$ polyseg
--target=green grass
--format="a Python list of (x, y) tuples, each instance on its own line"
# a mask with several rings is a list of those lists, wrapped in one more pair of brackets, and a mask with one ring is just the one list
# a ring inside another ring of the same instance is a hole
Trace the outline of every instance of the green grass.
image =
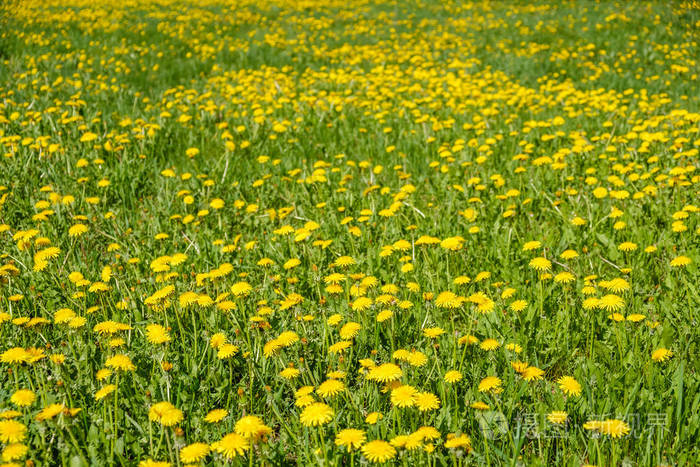
[[(405, 465), (693, 465), (698, 455), (700, 384), (698, 360), (698, 152), (699, 148), (697, 7), (690, 2), (355, 2), (182, 2), (28, 2), (0, 18), (0, 339), (0, 412), (26, 426), (26, 434), (13, 438), (0, 420), (2, 462), (31, 460), (38, 465), (147, 464), (150, 459), (182, 465), (193, 442), (214, 448), (200, 463), (219, 466), (227, 461), (215, 444), (245, 416), (258, 415), (271, 430), (232, 462), (271, 465), (361, 465), (372, 455), (335, 446), (336, 434), (347, 427), (365, 430), (366, 441), (387, 440), (398, 446), (390, 462)], [(440, 407), (427, 411), (392, 404), (391, 389), (367, 378), (366, 359), (401, 366), (401, 383), (438, 396)], [(319, 387), (333, 370), (346, 388), (334, 397), (312, 396), (333, 408), (333, 417), (318, 428), (303, 425), (295, 392), (303, 386)], [(166, 400), (184, 413), (181, 422), (169, 427), (148, 418), (154, 404)], [(630, 432), (618, 438), (583, 427), (588, 421), (625, 420)], [(113, 355), (127, 355), (136, 367), (98, 379), (98, 373)], [(401, 446), (401, 435), (415, 434), (422, 425), (436, 428), (440, 438), (419, 440), (414, 451)], [(210, 340), (218, 332), (239, 350), (221, 360)], [(41, 421), (35, 417), (52, 403), (82, 410)], [(301, 340), (271, 353), (267, 345), (285, 331), (294, 331)], [(168, 329), (169, 343), (150, 343), (145, 329), (156, 323)], [(441, 240), (461, 236), (458, 250), (416, 242), (425, 235)], [(18, 407), (9, 399), (22, 387), (37, 395), (28, 407)], [(582, 386), (579, 395), (566, 395), (557, 382), (570, 375)], [(531, 382), (512, 366), (519, 361), (544, 372)], [(160, 271), (152, 262), (179, 253), (187, 259)], [(617, 310), (587, 300), (612, 295), (623, 299)], [(499, 376), (503, 392), (479, 390), (487, 376)], [(470, 447), (450, 448), (446, 441), (460, 433), (469, 436)], [(129, 325), (107, 336), (97, 330), (107, 320)], [(50, 246), (60, 250), (43, 268), (36, 254)], [(343, 339), (339, 329), (350, 321), (362, 326), (357, 335)], [(423, 365), (401, 360), (401, 349), (425, 355)], [(538, 256), (552, 261), (545, 275), (529, 265)], [(546, 415), (565, 410), (568, 422), (557, 428)], [(203, 421), (217, 407), (229, 413), (217, 424)], [(450, 290), (458, 297), (449, 307), (439, 306), (439, 295)], [(290, 381), (279, 373), (291, 364), (302, 372)], [(451, 384), (443, 379), (448, 370), (460, 370), (463, 379)], [(328, 349), (345, 339), (353, 342), (341, 355)], [(94, 394), (110, 383), (117, 389), (99, 401)], [(67, 307), (75, 315), (74, 328), (60, 321)], [(659, 348), (673, 352), (666, 362), (651, 359)], [(155, 303), (147, 299), (168, 285), (174, 289)], [(355, 310), (360, 295), (372, 299), (368, 309)], [(325, 278), (344, 273), (335, 292)], [(234, 295), (240, 281), (252, 286), (248, 294)], [(334, 262), (347, 255), (357, 263), (344, 268)], [(81, 236), (68, 234), (77, 223), (89, 227)], [(629, 288), (610, 289), (612, 279), (624, 279)], [(383, 414), (375, 425), (365, 421), (371, 411)], [(185, 304), (190, 291), (198, 295), (200, 304)], [(294, 293), (304, 300), (292, 306), (284, 301)], [(375, 319), (385, 309), (394, 313), (386, 322)], [(425, 334), (433, 327), (445, 332), (435, 338)], [(510, 306), (518, 299), (526, 303), (520, 312)], [(44, 352), (32, 363), (29, 348)], [(472, 334), (478, 344), (457, 343)], [(229, 272), (205, 276), (228, 264)], [(282, 267), (295, 257), (299, 266)]]

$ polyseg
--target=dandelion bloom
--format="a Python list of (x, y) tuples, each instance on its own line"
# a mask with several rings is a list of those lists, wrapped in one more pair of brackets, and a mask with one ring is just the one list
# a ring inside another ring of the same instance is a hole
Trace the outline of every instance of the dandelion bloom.
[(184, 447), (180, 449), (180, 460), (184, 463), (192, 463), (201, 461), (202, 459), (206, 457), (210, 450), (209, 445), (204, 443), (194, 443)]
[(237, 346), (228, 343), (224, 343), (224, 344), (220, 346), (217, 352), (217, 357), (221, 360), (227, 359), (236, 354), (240, 350)]
[(353, 322), (349, 322), (344, 325), (339, 331), (340, 337), (344, 340), (348, 340), (354, 338), (358, 333), (362, 327), (359, 323)]
[(482, 341), (480, 345), (480, 348), (486, 351), (490, 351), (499, 348), (501, 344), (496, 340), (494, 339), (490, 339), (490, 338)]
[(553, 411), (547, 415), (547, 420), (554, 424), (564, 424), (568, 418), (568, 414), (566, 412), (560, 411)]
[(579, 255), (575, 250), (567, 249), (559, 256), (563, 259), (567, 260), (575, 258), (579, 256)]
[(302, 373), (296, 368), (292, 367), (288, 367), (284, 369), (278, 374), (282, 377), (286, 379), (293, 379), (299, 376)]
[(482, 379), (478, 386), (479, 392), (491, 392), (496, 393), (501, 391), (501, 385), (502, 383), (501, 379), (495, 376), (489, 376), (483, 379)]
[(78, 237), (88, 231), (88, 227), (86, 225), (78, 223), (74, 225), (69, 228), (68, 233), (70, 237)]
[(457, 436), (451, 434), (447, 436), (447, 440), (445, 441), (444, 446), (449, 449), (458, 449), (462, 448), (466, 450), (467, 453), (471, 451), (471, 441), (469, 437), (464, 434)]
[(353, 303), (351, 307), (354, 311), (363, 311), (368, 309), (372, 304), (372, 299), (367, 297), (358, 297)]
[(67, 308), (63, 308), (56, 311), (54, 315), (54, 323), (59, 324), (67, 323), (76, 316), (75, 312), (72, 310)]
[(612, 313), (607, 317), (613, 321), (618, 322), (624, 321), (625, 319), (624, 315), (623, 315), (619, 313)]
[(152, 421), (157, 422), (167, 427), (176, 425), (184, 419), (183, 412), (167, 401), (163, 401), (155, 404), (149, 409), (149, 419)]
[(158, 461), (151, 459), (147, 459), (139, 462), (138, 467), (171, 467), (171, 463), (167, 461)]
[(653, 351), (651, 357), (653, 361), (658, 362), (663, 362), (669, 359), (673, 356), (673, 352), (671, 350), (664, 348), (660, 348)]
[(458, 344), (461, 345), (473, 345), (479, 343), (479, 339), (475, 336), (471, 335), (466, 335), (468, 336), (463, 336), (458, 339)]
[(459, 276), (453, 280), (453, 283), (456, 285), (463, 285), (467, 284), (472, 281), (470, 280), (472, 279), (467, 276)]
[(4, 363), (8, 363), (12, 364), (17, 363), (22, 363), (29, 362), (32, 356), (24, 348), (20, 347), (13, 347), (0, 354), (0, 361)]
[(226, 342), (226, 336), (222, 333), (217, 333), (213, 335), (212, 335), (210, 339), (210, 346), (215, 349), (217, 349)]
[(458, 308), (461, 304), (458, 296), (452, 292), (448, 291), (440, 293), (435, 300), (436, 306), (440, 308)]
[(393, 312), (390, 310), (382, 310), (382, 311), (378, 313), (376, 317), (376, 322), (381, 323), (389, 319), (393, 316)]
[(0, 441), (4, 443), (17, 443), (23, 441), (26, 437), (27, 427), (23, 424), (15, 420), (0, 420)]
[(569, 283), (575, 280), (575, 276), (572, 273), (568, 272), (561, 272), (554, 276), (554, 281), (558, 283)]
[(404, 435), (400, 436), (402, 439), (400, 444), (395, 442), (399, 436), (391, 440), (391, 444), (397, 447), (402, 447), (407, 450), (410, 451), (417, 449), (423, 446), (423, 437), (421, 433), (416, 432), (408, 435)]
[(390, 363), (387, 363), (380, 365), (373, 368), (369, 371), (366, 377), (367, 379), (372, 380), (379, 382), (384, 383), (397, 380), (403, 375), (401, 368), (394, 364)]
[(334, 379), (329, 379), (320, 384), (316, 391), (321, 397), (328, 398), (336, 395), (345, 389), (345, 384), (341, 381)]
[(440, 399), (436, 395), (429, 392), (420, 392), (415, 395), (415, 404), (419, 411), (423, 412), (431, 410), (437, 410), (440, 406)]
[(231, 292), (237, 297), (244, 297), (248, 295), (252, 290), (252, 286), (247, 282), (241, 281), (243, 282), (238, 282), (234, 284), (230, 287)]
[(214, 209), (219, 209), (223, 208), (225, 205), (225, 201), (219, 198), (215, 198), (210, 201), (210, 206)]
[(224, 409), (213, 409), (204, 417), (204, 421), (208, 423), (216, 423), (220, 421), (228, 415), (228, 411)]
[(32, 405), (36, 399), (36, 396), (34, 392), (28, 389), (19, 389), (11, 396), (10, 400), (15, 406), (20, 407), (26, 407)]
[(424, 335), (429, 338), (436, 338), (445, 333), (445, 332), (442, 328), (436, 327), (432, 327), (434, 328), (427, 328), (423, 330)]
[(390, 444), (395, 447), (398, 448), (404, 448), (408, 440), (409, 436), (407, 435), (398, 435), (390, 440)]
[(334, 413), (333, 409), (325, 403), (313, 403), (305, 408), (300, 415), (300, 421), (305, 426), (317, 426), (326, 424), (332, 420)]
[(344, 281), (346, 280), (346, 276), (344, 274), (338, 273), (333, 273), (331, 274), (330, 274), (324, 278), (324, 282), (327, 284), (339, 284)]
[(100, 400), (104, 398), (113, 392), (117, 389), (117, 386), (112, 384), (108, 384), (102, 388), (97, 391), (94, 396), (96, 400)]
[(216, 452), (221, 454), (228, 459), (234, 459), (235, 457), (244, 455), (246, 450), (250, 448), (249, 440), (236, 433), (231, 433), (224, 436), (222, 439), (211, 444), (211, 449)]
[(557, 382), (559, 384), (559, 388), (566, 394), (570, 396), (579, 396), (581, 393), (581, 385), (573, 377), (569, 376), (564, 376), (559, 378)]
[(273, 431), (271, 428), (264, 424), (263, 420), (259, 416), (249, 415), (251, 416), (246, 416), (237, 421), (234, 427), (234, 431), (238, 434), (246, 438), (252, 439), (256, 439), (269, 434)]
[[(24, 458), (29, 451), (29, 447), (23, 444), (19, 443), (14, 443), (12, 444), (8, 444), (2, 451), (2, 460), (6, 462), (17, 460)], [(6, 465), (18, 465), (16, 464), (3, 464)]]
[(670, 262), (670, 266), (673, 267), (684, 267), (690, 264), (692, 261), (689, 257), (681, 255), (675, 258)]
[(39, 412), (35, 417), (37, 421), (44, 421), (49, 420), (53, 418), (62, 412), (63, 412), (66, 407), (62, 404), (56, 404), (52, 404), (46, 407)]
[(363, 430), (349, 428), (342, 430), (336, 434), (335, 442), (336, 446), (343, 446), (350, 450), (355, 450), (360, 448), (364, 444), (366, 440), (366, 436)]
[(541, 246), (541, 242), (539, 241), (527, 241), (523, 246), (523, 251), (528, 251), (540, 248)]
[(277, 341), (284, 347), (288, 347), (296, 342), (299, 342), (299, 336), (296, 332), (292, 331), (284, 331), (277, 337)]
[(111, 376), (113, 372), (110, 370), (106, 368), (102, 368), (96, 372), (95, 377), (98, 381), (103, 381)]
[(619, 250), (625, 252), (633, 251), (637, 249), (638, 245), (632, 242), (624, 242), (617, 246)]
[(520, 353), (522, 352), (522, 348), (519, 344), (511, 343), (507, 343), (505, 347), (507, 350), (512, 351), (516, 353)]
[(598, 307), (606, 310), (607, 311), (617, 311), (623, 308), (625, 304), (624, 300), (620, 297), (611, 293), (600, 298), (598, 303)]
[(419, 435), (421, 440), (432, 440), (439, 439), (441, 435), (439, 431), (435, 428), (431, 426), (422, 426), (413, 434)]
[(590, 421), (585, 423), (583, 427), (588, 430), (597, 431), (602, 434), (607, 435), (613, 438), (619, 438), (626, 435), (630, 432), (630, 426), (625, 421), (614, 419), (608, 419), (601, 421)]
[(101, 335), (105, 335), (110, 336), (115, 333), (121, 331), (127, 331), (133, 329), (130, 325), (109, 320), (99, 323), (93, 327), (93, 331)]
[(295, 406), (302, 408), (306, 407), (310, 405), (316, 401), (313, 397), (314, 396), (307, 395), (303, 395), (298, 397), (297, 397), (295, 402)]
[(378, 463), (382, 463), (394, 458), (397, 453), (395, 448), (388, 442), (381, 440), (375, 440), (367, 443), (362, 447), (362, 454), (371, 462)]
[(162, 325), (156, 324), (151, 324), (146, 327), (146, 336), (148, 341), (153, 344), (161, 344), (165, 343), (170, 342), (171, 339), (166, 329)]
[(544, 374), (544, 371), (536, 367), (529, 366), (521, 374), (524, 380), (528, 381), (541, 380)]
[(341, 353), (345, 350), (352, 346), (352, 341), (341, 341), (334, 344), (333, 344), (328, 347), (328, 351), (330, 354)]
[(551, 261), (550, 261), (543, 257), (536, 257), (531, 260), (529, 264), (530, 267), (540, 272), (547, 271), (551, 269)]
[(367, 423), (371, 425), (372, 425), (376, 424), (379, 420), (383, 418), (382, 414), (378, 412), (371, 412), (366, 416), (365, 421)]
[(453, 383), (457, 382), (461, 380), (463, 376), (462, 375), (459, 371), (455, 370), (451, 370), (447, 372), (446, 372), (444, 376), (444, 381), (448, 383)]
[(348, 256), (340, 256), (335, 260), (334, 265), (340, 267), (345, 267), (356, 264), (356, 262), (352, 257)]
[(132, 371), (136, 369), (136, 367), (128, 356), (123, 354), (118, 354), (108, 359), (105, 363), (105, 366), (114, 369), (125, 371)]
[(419, 351), (410, 352), (407, 356), (405, 360), (412, 366), (416, 367), (420, 367), (425, 365), (428, 360), (427, 356), (423, 353)]
[(583, 424), (583, 428), (590, 431), (598, 431), (601, 423), (603, 423), (600, 421), (592, 420)]
[(400, 385), (391, 391), (391, 400), (392, 404), (400, 408), (410, 407), (415, 405), (416, 399), (418, 392), (415, 388), (409, 385)]
[(456, 236), (454, 237), (450, 237), (445, 239), (440, 242), (440, 246), (445, 249), (452, 251), (456, 251), (461, 249), (463, 247), (465, 240), (462, 236)]

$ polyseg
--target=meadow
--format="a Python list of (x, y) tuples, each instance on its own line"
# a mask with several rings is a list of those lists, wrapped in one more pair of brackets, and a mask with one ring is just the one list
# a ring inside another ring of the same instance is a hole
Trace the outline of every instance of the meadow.
[(649, 466), (696, 465), (700, 452), (700, 292), (698, 266), (700, 191), (700, 4), (696, 1), (625, 1), (225, 0), (12, 0), (0, 5), (0, 466), (367, 465)]

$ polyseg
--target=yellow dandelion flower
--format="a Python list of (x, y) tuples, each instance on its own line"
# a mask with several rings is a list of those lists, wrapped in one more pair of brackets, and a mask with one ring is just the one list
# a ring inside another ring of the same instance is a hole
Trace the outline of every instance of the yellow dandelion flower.
[(671, 350), (664, 348), (659, 348), (655, 350), (652, 353), (651, 357), (653, 361), (658, 362), (664, 362), (669, 359), (673, 356), (673, 352)]
[(409, 385), (402, 385), (397, 387), (391, 391), (391, 402), (395, 405), (400, 408), (412, 407), (416, 403), (416, 399), (418, 392), (415, 388)]
[(342, 392), (345, 388), (345, 384), (341, 381), (334, 379), (329, 379), (320, 384), (316, 391), (321, 397), (325, 398), (329, 398), (334, 396)]
[(577, 380), (570, 376), (561, 376), (557, 381), (562, 392), (570, 396), (579, 396), (581, 393), (581, 385)]
[(146, 327), (146, 336), (148, 341), (153, 344), (161, 344), (165, 343), (170, 342), (171, 339), (166, 329), (162, 325), (156, 324), (151, 324)]
[(444, 381), (448, 383), (454, 383), (462, 380), (463, 376), (462, 375), (459, 371), (455, 370), (451, 370), (447, 372), (446, 372), (444, 376)]
[(224, 436), (222, 439), (211, 444), (211, 449), (216, 452), (223, 455), (226, 459), (233, 459), (238, 456), (243, 456), (248, 449), (250, 449), (250, 445), (248, 439), (236, 433), (231, 433)]
[(390, 363), (386, 363), (381, 365), (380, 365), (373, 368), (367, 373), (366, 378), (367, 379), (375, 381), (382, 383), (386, 383), (392, 381), (398, 380), (403, 374), (401, 368), (394, 364)]
[(0, 420), (0, 441), (7, 444), (14, 443), (18, 443), (22, 441), (26, 438), (27, 428), (25, 425), (15, 420)]
[(568, 418), (568, 414), (566, 412), (562, 411), (553, 411), (547, 415), (547, 420), (554, 424), (560, 425), (565, 423), (566, 422)]
[(249, 415), (251, 416), (246, 416), (237, 421), (234, 427), (234, 431), (245, 438), (252, 439), (256, 439), (269, 434), (272, 432), (271, 428), (264, 424), (263, 420), (259, 416)]
[(534, 269), (540, 272), (547, 271), (551, 269), (551, 261), (550, 261), (543, 257), (536, 257), (530, 261), (529, 266)]
[(489, 376), (483, 379), (482, 379), (478, 386), (479, 392), (491, 392), (495, 393), (500, 392), (502, 383), (501, 379), (495, 376)]
[(27, 407), (31, 405), (35, 402), (36, 398), (36, 394), (32, 391), (28, 389), (19, 389), (12, 394), (10, 400), (15, 406), (20, 407)]
[[(415, 395), (415, 406), (422, 412), (431, 410), (435, 410), (439, 408), (441, 403), (439, 398), (436, 395), (429, 392), (420, 392)], [(393, 390), (392, 392), (392, 398), (393, 396)]]
[(184, 447), (180, 449), (180, 460), (184, 463), (191, 463), (198, 462), (205, 458), (210, 451), (209, 445), (205, 443), (194, 443)]
[(228, 415), (228, 411), (224, 409), (214, 409), (209, 411), (205, 417), (204, 416), (204, 421), (208, 423), (217, 423), (224, 419)]
[(336, 434), (335, 442), (336, 446), (340, 446), (345, 447), (349, 450), (357, 450), (365, 443), (366, 439), (366, 433), (362, 430), (349, 428), (342, 430)]
[(117, 389), (117, 386), (112, 384), (108, 384), (97, 391), (94, 396), (96, 400), (100, 400), (106, 397)]
[(370, 462), (377, 463), (382, 463), (392, 459), (396, 456), (397, 453), (395, 448), (388, 442), (381, 440), (375, 440), (367, 443), (362, 446), (362, 453)]
[(118, 354), (106, 360), (105, 365), (109, 368), (124, 371), (135, 371), (136, 367), (128, 356), (123, 354)]
[(334, 414), (334, 410), (326, 404), (322, 403), (314, 403), (304, 408), (304, 409), (300, 415), (300, 422), (306, 427), (324, 425), (332, 420)]
[(680, 267), (684, 267), (690, 264), (692, 261), (689, 257), (681, 255), (675, 258), (670, 262), (670, 266), (676, 268)]

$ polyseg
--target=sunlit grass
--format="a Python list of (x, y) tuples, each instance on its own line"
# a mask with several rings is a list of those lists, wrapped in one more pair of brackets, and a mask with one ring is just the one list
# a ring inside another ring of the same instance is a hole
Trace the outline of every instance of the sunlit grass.
[(184, 465), (188, 464), (345, 465), (386, 462), (407, 465), (693, 465), (698, 443), (698, 222), (698, 7), (695, 3), (529, 2), (290, 2), (34, 0), (3, 9), (0, 18), (0, 372), (0, 460), (11, 465)]

